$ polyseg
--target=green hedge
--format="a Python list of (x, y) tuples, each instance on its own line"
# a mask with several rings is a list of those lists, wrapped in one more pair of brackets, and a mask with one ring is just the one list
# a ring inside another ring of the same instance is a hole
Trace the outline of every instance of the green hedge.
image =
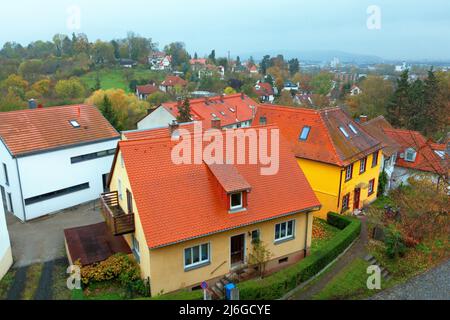
[(361, 222), (357, 219), (344, 216), (333, 213), (328, 213), (328, 222), (332, 225), (342, 230), (319, 251), (313, 255), (308, 256), (297, 264), (283, 270), (263, 279), (251, 280), (238, 284), (240, 291), (240, 300), (273, 300), (278, 299), (304, 282), (308, 280), (318, 273), (341, 254), (359, 235), (361, 230)]

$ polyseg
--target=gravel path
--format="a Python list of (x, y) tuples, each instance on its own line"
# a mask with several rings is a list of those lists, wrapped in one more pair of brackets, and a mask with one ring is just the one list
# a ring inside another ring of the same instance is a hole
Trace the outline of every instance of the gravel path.
[(448, 261), (439, 266), (400, 285), (382, 292), (371, 298), (374, 300), (450, 300), (450, 259)]

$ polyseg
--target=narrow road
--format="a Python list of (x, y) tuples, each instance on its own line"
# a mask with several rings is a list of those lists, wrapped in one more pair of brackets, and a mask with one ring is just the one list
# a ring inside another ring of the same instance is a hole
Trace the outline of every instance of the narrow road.
[(360, 217), (362, 225), (360, 237), (357, 241), (331, 268), (331, 270), (329, 270), (315, 283), (303, 291), (303, 290), (289, 298), (289, 300), (309, 300), (315, 295), (324, 289), (329, 282), (343, 269), (354, 260), (357, 258), (364, 258), (366, 254), (366, 246), (368, 241), (367, 228), (367, 218), (364, 216)]
[(410, 280), (405, 283), (384, 291), (371, 298), (374, 300), (450, 300), (450, 259), (448, 261), (439, 266), (420, 275)]

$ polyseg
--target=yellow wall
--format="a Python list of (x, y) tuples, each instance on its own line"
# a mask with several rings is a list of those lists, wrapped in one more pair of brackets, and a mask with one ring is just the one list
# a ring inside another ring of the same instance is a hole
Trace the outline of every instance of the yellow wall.
[[(252, 247), (251, 244), (251, 237), (248, 233), (254, 230), (259, 229), (261, 233), (261, 239), (272, 253), (273, 260), (298, 252), (305, 249), (306, 215), (304, 212), (296, 215), (283, 218), (218, 234), (157, 249), (150, 250), (150, 257), (152, 265), (151, 272), (151, 280), (152, 294), (165, 293), (178, 290), (187, 287), (192, 287), (199, 284), (203, 281), (207, 281), (228, 274), (231, 268), (230, 261), (230, 238), (237, 235), (246, 234), (246, 252), (247, 260)], [(210, 243), (210, 250), (211, 264), (201, 268), (184, 272), (184, 249), (206, 243)], [(275, 230), (275, 224), (282, 222), (289, 221), (295, 219), (295, 239), (279, 244), (274, 244)], [(308, 249), (311, 243), (312, 212), (309, 216)]]
[[(142, 277), (146, 279), (150, 277), (152, 296), (161, 292), (172, 292), (187, 287), (192, 287), (201, 283), (227, 274), (230, 270), (230, 237), (246, 233), (246, 253), (247, 259), (251, 249), (251, 237), (247, 233), (259, 228), (261, 238), (273, 255), (271, 259), (277, 259), (305, 250), (305, 237), (307, 214), (309, 223), (308, 227), (307, 250), (311, 245), (313, 214), (301, 213), (287, 217), (217, 234), (178, 244), (156, 249), (149, 250), (141, 224), (136, 204), (133, 197), (133, 206), (135, 215), (136, 227), (135, 236), (140, 245), (140, 264)], [(211, 256), (211, 264), (201, 268), (185, 272), (184, 267), (184, 249), (204, 243), (210, 243)], [(126, 189), (132, 191), (127, 175), (126, 169), (121, 163), (121, 156), (119, 152), (113, 173), (110, 186), (110, 191), (117, 191), (119, 177), (121, 181), (123, 198), (119, 202), (123, 210), (127, 211)], [(275, 224), (295, 219), (295, 239), (279, 244), (274, 244), (275, 230)], [(123, 236), (132, 248), (131, 235)], [(220, 266), (215, 272), (214, 270)]]
[[(373, 154), (369, 155), (367, 159), (366, 171), (363, 174), (359, 175), (360, 163), (360, 159), (353, 164), (353, 178), (347, 182), (345, 180), (345, 169), (337, 166), (320, 162), (304, 159), (298, 159), (299, 164), (306, 176), (311, 186), (322, 205), (322, 209), (314, 214), (316, 216), (325, 219), (328, 212), (342, 212), (342, 199), (346, 194), (350, 193), (350, 211), (353, 211), (354, 191), (357, 186), (362, 185), (360, 200), (360, 208), (373, 202), (376, 198), (381, 160), (381, 152), (379, 153), (378, 165), (372, 168)], [(374, 193), (368, 197), (368, 184), (371, 179), (375, 179)], [(341, 182), (341, 188), (339, 193), (340, 180)]]

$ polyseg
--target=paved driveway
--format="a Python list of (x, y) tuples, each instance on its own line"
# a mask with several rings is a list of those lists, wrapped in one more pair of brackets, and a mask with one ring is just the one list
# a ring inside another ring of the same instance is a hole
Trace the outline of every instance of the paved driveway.
[(66, 210), (56, 214), (33, 221), (25, 223), (20, 222), (18, 219), (11, 215), (7, 214), (7, 221), (11, 242), (14, 261), (14, 267), (18, 267), (27, 266), (36, 263), (41, 263), (54, 260), (65, 256), (64, 236), (63, 229), (93, 224), (104, 221), (100, 213), (98, 203), (97, 203), (94, 209), (94, 203), (82, 205)]
[(448, 261), (439, 266), (416, 277), (403, 284), (400, 285), (382, 292), (373, 297), (374, 300), (450, 300), (450, 259)]

